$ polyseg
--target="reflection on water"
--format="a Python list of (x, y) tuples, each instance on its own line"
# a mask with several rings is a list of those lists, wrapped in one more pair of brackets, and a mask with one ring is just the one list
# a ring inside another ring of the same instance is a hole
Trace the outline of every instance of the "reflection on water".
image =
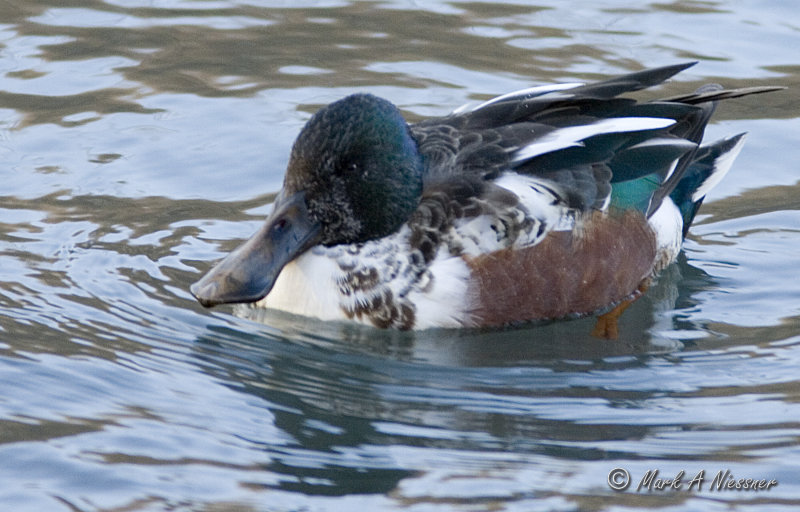
[[(795, 510), (798, 504), (800, 317), (795, 249), (798, 237), (797, 77), (795, 7), (791, 2), (688, 2), (656, 3), (522, 2), (212, 1), (17, 1), (0, 4), (0, 153), (4, 163), (0, 196), (0, 505), (14, 511), (417, 510), (608, 510), (622, 507), (664, 510)], [(749, 130), (749, 141), (732, 172), (705, 204), (682, 257), (622, 318), (620, 341), (591, 338), (592, 319), (500, 330), (394, 332), (262, 312), (237, 318), (230, 307), (206, 312), (191, 299), (187, 285), (258, 227), (279, 187), (291, 143), (306, 118), (320, 106), (351, 92), (367, 90), (395, 101), (411, 119), (444, 113), (461, 104), (538, 83), (581, 80), (693, 58), (702, 62), (658, 92), (669, 96), (714, 80), (727, 86), (788, 85), (789, 91), (722, 105), (709, 139)], [(635, 483), (653, 468), (665, 477), (729, 469), (736, 477), (775, 478), (780, 484), (763, 492), (636, 492)], [(607, 486), (607, 473), (618, 466), (629, 471), (635, 486), (616, 493)]]

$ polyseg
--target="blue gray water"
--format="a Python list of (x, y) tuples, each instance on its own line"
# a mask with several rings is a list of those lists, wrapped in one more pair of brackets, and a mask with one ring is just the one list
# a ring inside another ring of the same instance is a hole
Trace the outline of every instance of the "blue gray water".
[[(800, 242), (800, 56), (800, 21), (793, 1), (569, 2), (154, 0), (9, 0), (0, 7), (0, 510), (19, 511), (374, 511), (696, 510), (791, 511), (800, 505), (800, 281), (796, 272)], [(370, 91), (397, 103), (410, 119), (444, 113), (461, 104), (536, 84), (583, 80), (688, 60), (701, 62), (656, 92), (668, 96), (714, 81), (728, 86), (785, 85), (788, 91), (727, 102), (718, 110), (709, 138), (749, 131), (748, 143), (728, 178), (708, 197), (679, 261), (623, 316), (619, 341), (590, 338), (591, 319), (499, 331), (386, 332), (269, 314), (261, 318), (236, 318), (228, 307), (205, 311), (189, 295), (187, 286), (258, 227), (280, 183), (291, 143), (304, 122), (317, 107), (355, 91)], [(739, 477), (778, 482), (762, 491), (715, 490), (710, 481), (725, 469)], [(681, 489), (637, 489), (644, 476), (657, 470), (661, 480), (686, 472)], [(628, 471), (633, 485), (620, 493), (608, 487), (609, 473), (617, 467)], [(689, 490), (684, 482), (705, 470), (705, 486)]]

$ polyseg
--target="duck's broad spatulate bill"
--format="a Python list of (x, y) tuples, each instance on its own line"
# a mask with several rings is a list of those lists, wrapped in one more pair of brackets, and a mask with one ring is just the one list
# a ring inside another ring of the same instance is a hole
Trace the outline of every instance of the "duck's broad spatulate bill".
[(319, 224), (309, 217), (302, 192), (286, 198), (280, 196), (276, 201), (274, 209), (265, 224), (247, 242), (231, 253), (200, 280), (191, 286), (191, 292), (201, 304), (207, 307), (228, 303), (256, 302), (266, 296), (271, 290), (280, 272), (284, 266), (298, 255), (317, 243), (320, 230)]

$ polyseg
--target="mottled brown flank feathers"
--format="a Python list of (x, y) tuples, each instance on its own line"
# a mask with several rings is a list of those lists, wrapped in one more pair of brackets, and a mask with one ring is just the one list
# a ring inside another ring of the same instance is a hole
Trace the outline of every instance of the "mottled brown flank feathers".
[(598, 212), (590, 215), (579, 230), (551, 232), (540, 244), (522, 249), (505, 249), (466, 260), (472, 274), (473, 317), (477, 326), (498, 326), (526, 319), (554, 319), (577, 314), (590, 314), (617, 303), (633, 294), (640, 283), (650, 276), (656, 256), (656, 240), (641, 212), (629, 211), (622, 214), (605, 215)]
[(402, 302), (398, 303), (394, 298), (390, 289), (383, 289), (371, 296), (368, 302), (356, 304), (352, 309), (348, 308), (343, 308), (345, 315), (351, 319), (356, 318), (364, 320), (369, 320), (375, 327), (382, 328), (387, 328), (394, 327), (401, 330), (408, 330), (414, 327), (415, 319), (415, 314), (413, 309), (409, 304)]

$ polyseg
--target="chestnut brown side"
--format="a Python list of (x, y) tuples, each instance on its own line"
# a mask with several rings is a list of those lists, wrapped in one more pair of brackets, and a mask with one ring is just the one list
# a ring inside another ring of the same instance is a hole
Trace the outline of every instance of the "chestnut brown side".
[(470, 309), (476, 326), (499, 326), (523, 319), (554, 319), (576, 314), (590, 314), (617, 303), (633, 294), (641, 282), (651, 275), (656, 257), (655, 236), (642, 213), (629, 211), (624, 213), (607, 215), (596, 213), (590, 215), (578, 230), (551, 232), (540, 244), (524, 249), (505, 249), (466, 260), (472, 275), (470, 295), (474, 303)]

